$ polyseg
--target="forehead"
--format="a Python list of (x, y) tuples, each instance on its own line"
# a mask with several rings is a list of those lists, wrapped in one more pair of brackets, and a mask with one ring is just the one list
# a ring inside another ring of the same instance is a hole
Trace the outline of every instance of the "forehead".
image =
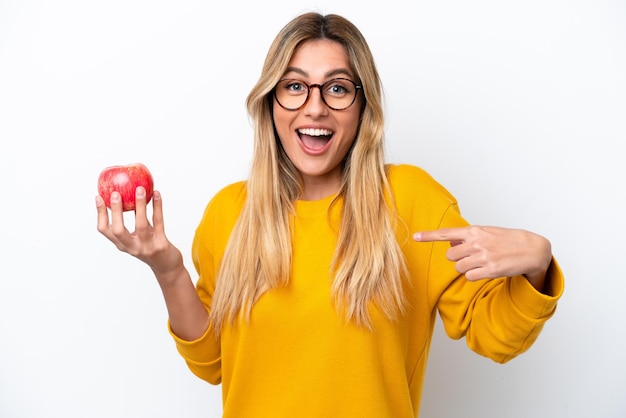
[(326, 39), (313, 40), (306, 41), (295, 50), (288, 67), (287, 71), (297, 70), (303, 74), (312, 78), (319, 77), (324, 77), (331, 73), (344, 72), (348, 75), (352, 75), (351, 65), (345, 48), (341, 43)]

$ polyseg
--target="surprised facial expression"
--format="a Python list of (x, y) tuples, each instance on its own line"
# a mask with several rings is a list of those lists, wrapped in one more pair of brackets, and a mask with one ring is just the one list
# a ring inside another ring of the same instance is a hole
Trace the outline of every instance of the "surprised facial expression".
[[(274, 99), (273, 112), (274, 124), (283, 148), (304, 179), (304, 194), (301, 198), (305, 200), (313, 200), (322, 198), (338, 192), (342, 177), (342, 162), (353, 143), (358, 130), (362, 97), (362, 93), (356, 90), (356, 98), (350, 106), (342, 110), (334, 110), (323, 101), (321, 88), (311, 87), (307, 103), (297, 110), (286, 110)], [(330, 80), (339, 78), (357, 81), (351, 69), (345, 47), (338, 42), (324, 39), (305, 42), (296, 50), (282, 79), (291, 79), (300, 82), (288, 87), (294, 90), (303, 86), (317, 84), (322, 85)], [(325, 87), (327, 100), (333, 94), (341, 92), (341, 87), (333, 85)]]

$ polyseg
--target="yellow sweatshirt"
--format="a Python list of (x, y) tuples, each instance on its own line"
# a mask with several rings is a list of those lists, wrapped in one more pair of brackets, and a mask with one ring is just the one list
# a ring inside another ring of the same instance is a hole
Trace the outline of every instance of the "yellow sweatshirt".
[[(328, 222), (328, 208), (332, 197), (316, 201), (297, 201), (293, 235), (293, 274), (288, 286), (266, 292), (253, 308), (250, 321), (227, 326), (218, 341), (209, 331), (197, 341), (183, 341), (172, 333), (179, 351), (193, 373), (212, 384), (222, 384), (224, 418), (413, 418), (418, 416), (428, 353), (437, 311), (441, 317), (447, 334), (454, 339), (464, 337), (471, 349), (498, 362), (505, 362), (528, 349), (537, 337), (544, 323), (553, 313), (563, 289), (563, 275), (554, 259), (547, 276), (549, 295), (538, 293), (523, 276), (470, 282), (458, 274), (445, 255), (449, 243), (419, 243), (411, 240), (412, 232), (448, 227), (466, 226), (453, 196), (421, 169), (407, 165), (389, 166), (389, 177), (398, 210), (408, 229), (398, 232), (398, 239), (405, 254), (411, 275), (412, 287), (409, 292), (410, 311), (401, 321), (392, 322), (371, 308), (373, 331), (346, 322), (331, 303), (329, 269), (337, 237)], [(219, 263), (231, 231), (246, 197), (245, 181), (225, 187), (210, 202), (197, 229), (192, 248), (194, 264), (199, 275), (197, 291), (209, 310)]]

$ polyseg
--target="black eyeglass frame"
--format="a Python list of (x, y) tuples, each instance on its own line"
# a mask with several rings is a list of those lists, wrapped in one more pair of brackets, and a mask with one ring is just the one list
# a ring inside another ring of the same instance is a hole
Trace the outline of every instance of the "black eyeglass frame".
[[(340, 111), (350, 108), (356, 100), (359, 90), (363, 90), (363, 86), (358, 84), (352, 80), (347, 78), (336, 78), (329, 80), (322, 84), (317, 83), (308, 85), (310, 84), (298, 79), (285, 78), (278, 81), (273, 90), (273, 96), (277, 103), (284, 109), (290, 111), (296, 111), (302, 109), (308, 102), (310, 98), (312, 89), (317, 87), (320, 91), (320, 95), (322, 100), (327, 107), (333, 110)], [(304, 102), (298, 108), (290, 108), (285, 106), (279, 101), (276, 93), (276, 89), (281, 82), (289, 80), (297, 81), (307, 86), (307, 95)], [(340, 108), (336, 108), (329, 105), (326, 101), (323, 88), (324, 87), (337, 80), (348, 81), (354, 86), (355, 90), (354, 96), (351, 102), (346, 107)]]

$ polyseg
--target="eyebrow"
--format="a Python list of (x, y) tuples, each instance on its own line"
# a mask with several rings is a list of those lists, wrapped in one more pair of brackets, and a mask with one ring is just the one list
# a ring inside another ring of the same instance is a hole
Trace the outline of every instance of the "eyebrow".
[[(349, 70), (340, 68), (329, 71), (325, 74), (325, 78), (333, 77), (339, 75), (343, 75), (347, 76), (351, 78), (353, 77), (352, 73)], [(309, 77), (309, 74), (305, 71), (299, 68), (295, 67), (287, 67), (285, 74), (290, 72), (294, 72), (299, 74), (305, 77)]]

